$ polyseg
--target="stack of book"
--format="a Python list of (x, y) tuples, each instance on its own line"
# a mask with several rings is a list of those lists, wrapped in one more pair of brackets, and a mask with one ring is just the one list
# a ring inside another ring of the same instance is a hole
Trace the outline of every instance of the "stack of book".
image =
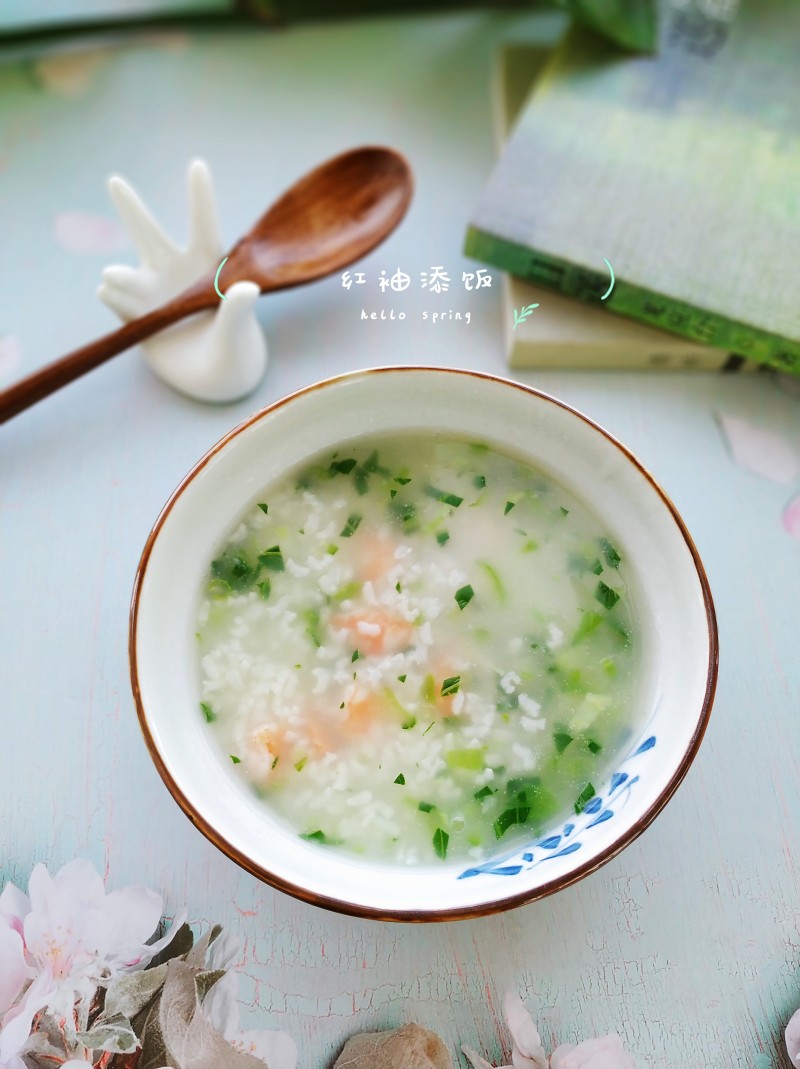
[[(582, 27), (573, 26), (551, 56), (520, 46), (503, 49), (495, 85), (497, 132), (505, 142), (498, 164), (470, 222), (466, 254), (510, 272), (504, 299), (512, 366), (696, 368), (746, 370), (765, 365), (800, 374), (800, 121), (799, 4), (784, 0), (665, 0), (657, 55), (625, 56)], [(516, 324), (521, 309), (539, 305)]]

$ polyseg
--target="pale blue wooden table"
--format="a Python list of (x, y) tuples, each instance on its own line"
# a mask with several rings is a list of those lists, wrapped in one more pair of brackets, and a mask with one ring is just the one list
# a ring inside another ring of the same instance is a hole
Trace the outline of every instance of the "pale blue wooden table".
[[(75, 856), (91, 857), (114, 887), (140, 881), (164, 892), (170, 912), (186, 903), (193, 922), (220, 921), (246, 941), (244, 989), (252, 1023), (291, 1031), (307, 1069), (327, 1066), (347, 1035), (415, 1019), (438, 1030), (455, 1052), (463, 1041), (499, 1061), (507, 1036), (497, 1014), (506, 987), (518, 987), (549, 1043), (618, 1029), (644, 1069), (763, 1069), (788, 1065), (778, 1037), (800, 998), (800, 906), (797, 881), (800, 545), (780, 527), (780, 510), (797, 487), (761, 479), (731, 462), (713, 412), (735, 414), (798, 439), (800, 399), (771, 378), (543, 372), (519, 376), (586, 411), (636, 451), (681, 509), (707, 567), (719, 617), (722, 655), (718, 695), (706, 741), (677, 797), (644, 836), (595, 875), (551, 899), (493, 918), (440, 926), (387, 925), (329, 914), (265, 888), (216, 851), (180, 814), (149, 761), (136, 721), (128, 682), (127, 613), (134, 571), (146, 534), (165, 499), (194, 461), (238, 420), (282, 394), (334, 372), (375, 364), (417, 362), (504, 371), (499, 291), (462, 289), (464, 224), (493, 163), (488, 76), (495, 43), (552, 34), (547, 19), (467, 15), (149, 42), (99, 55), (83, 86), (26, 60), (0, 67), (0, 335), (0, 378), (3, 383), (114, 326), (93, 293), (103, 264), (133, 255), (67, 251), (53, 235), (57, 213), (77, 210), (112, 217), (104, 179), (115, 170), (129, 178), (181, 238), (185, 234), (184, 167), (195, 153), (207, 158), (215, 175), (226, 241), (238, 234), (284, 186), (321, 159), (358, 143), (388, 143), (407, 153), (417, 175), (417, 194), (405, 225), (363, 265), (373, 285), (345, 291), (336, 278), (262, 301), (260, 313), (271, 346), (271, 367), (255, 397), (234, 406), (206, 408), (172, 394), (146, 370), (138, 353), (127, 354), (16, 420), (0, 433), (0, 649), (4, 730), (0, 875), (23, 884), (36, 860), (54, 867)], [(375, 284), (381, 268), (418, 273), (442, 263), (456, 282), (438, 298), (415, 285), (389, 301)], [(361, 322), (360, 309), (407, 309), (406, 321)], [(469, 309), (472, 321), (423, 322), (422, 311)]]

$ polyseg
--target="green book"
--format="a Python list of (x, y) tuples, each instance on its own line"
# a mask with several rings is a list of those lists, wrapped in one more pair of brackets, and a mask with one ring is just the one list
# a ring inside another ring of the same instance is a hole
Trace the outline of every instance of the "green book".
[[(800, 2), (788, 0), (672, 0), (666, 4), (657, 56), (621, 56), (584, 27), (573, 27), (543, 73), (472, 217), (465, 253), (528, 280), (652, 326), (800, 374), (800, 61)], [(612, 265), (616, 283), (604, 301), (611, 279), (604, 258)]]

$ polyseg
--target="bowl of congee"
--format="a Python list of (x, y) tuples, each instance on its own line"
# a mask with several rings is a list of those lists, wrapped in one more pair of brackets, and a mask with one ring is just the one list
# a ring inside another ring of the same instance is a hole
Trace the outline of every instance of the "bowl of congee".
[(130, 629), (131, 677), (140, 723), (153, 760), (173, 797), (201, 832), (241, 867), (282, 891), (328, 909), (385, 920), (437, 921), (487, 914), (550, 895), (594, 871), (636, 838), (668, 803), (699, 749), (710, 713), (717, 675), (717, 633), (710, 590), (694, 544), (670, 500), (630, 452), (590, 419), (547, 394), (488, 374), (428, 367), (387, 367), (348, 374), (310, 386), (265, 408), (234, 429), (199, 461), (166, 504), (146, 543), (135, 582)]

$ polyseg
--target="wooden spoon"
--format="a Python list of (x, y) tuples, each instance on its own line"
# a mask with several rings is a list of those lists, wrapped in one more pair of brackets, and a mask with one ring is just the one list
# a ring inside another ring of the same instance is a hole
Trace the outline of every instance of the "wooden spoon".
[[(412, 197), (413, 181), (409, 165), (403, 157), (389, 148), (366, 147), (343, 153), (319, 166), (292, 186), (230, 250), (224, 269), (225, 288), (245, 279), (259, 284), (261, 292), (276, 291), (309, 282), (344, 268), (369, 252), (391, 233), (404, 216)], [(216, 307), (220, 300), (214, 286), (213, 272), (167, 303), (45, 367), (0, 393), (0, 422), (4, 422), (119, 353), (188, 316)]]

